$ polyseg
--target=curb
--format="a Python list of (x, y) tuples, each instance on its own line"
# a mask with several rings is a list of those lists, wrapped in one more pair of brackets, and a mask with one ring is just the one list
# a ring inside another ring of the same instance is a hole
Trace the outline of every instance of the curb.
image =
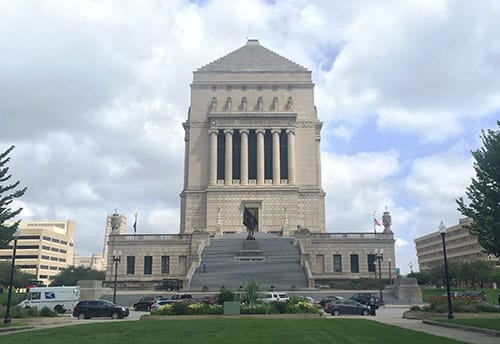
[(489, 329), (474, 327), (458, 324), (446, 323), (430, 320), (423, 319), (421, 323), (432, 325), (444, 327), (451, 328), (459, 329), (468, 331), (486, 334), (494, 336), (500, 336), (500, 331)]
[(7, 332), (13, 332), (17, 331), (33, 329), (35, 327), (33, 326), (14, 326), (10, 327), (6, 327), (0, 328), (0, 333)]

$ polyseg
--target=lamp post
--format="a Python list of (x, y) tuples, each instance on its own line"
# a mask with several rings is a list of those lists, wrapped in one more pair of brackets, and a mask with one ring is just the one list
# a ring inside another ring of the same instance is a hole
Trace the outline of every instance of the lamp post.
[(379, 249), (375, 249), (375, 257), (378, 262), (379, 276), (379, 285), (380, 301), (380, 305), (383, 305), (384, 303), (382, 289), (382, 281), (381, 266), (381, 262), (383, 259), (383, 249), (377, 250)]
[(389, 284), (393, 285), (392, 284), (391, 268), (391, 263), (392, 261), (390, 257), (388, 260), (389, 276)]
[(116, 298), (117, 280), (117, 276), (118, 264), (120, 263), (121, 257), (121, 252), (119, 251), (113, 251), (113, 257), (112, 257), (114, 265), (115, 270), (114, 279), (113, 298), (113, 303), (117, 304), (116, 303)]
[(441, 221), (439, 227), (439, 231), (442, 238), (443, 251), (444, 259), (444, 263), (445, 273), (444, 280), (447, 290), (448, 313), (447, 317), (448, 319), (452, 319), (454, 317), (452, 311), (451, 297), (450, 290), (449, 280), (448, 267), (447, 261), (446, 244), (445, 238), (446, 232), (446, 227), (443, 222), (444, 221)]
[(13, 282), (14, 273), (15, 269), (15, 261), (17, 245), (17, 241), (19, 236), (19, 231), (16, 231), (13, 236), (14, 240), (12, 257), (10, 274), (9, 281), (9, 285), (8, 296), (7, 300), (6, 311), (4, 319), (4, 323), (7, 324), (11, 323), (10, 310), (12, 294)]

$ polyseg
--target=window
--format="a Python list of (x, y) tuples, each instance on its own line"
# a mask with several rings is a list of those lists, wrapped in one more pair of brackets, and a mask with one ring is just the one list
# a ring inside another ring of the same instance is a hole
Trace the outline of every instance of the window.
[(50, 241), (51, 241), (51, 238), (46, 236), (43, 236), (43, 240)]
[(375, 254), (368, 254), (367, 256), (368, 272), (376, 272), (375, 259)]
[(333, 260), (334, 272), (342, 272), (342, 264), (341, 255), (333, 255)]
[(135, 256), (127, 256), (127, 274), (135, 274)]
[(42, 255), (41, 258), (41, 259), (48, 260), (50, 259), (50, 257), (46, 255)]
[(147, 275), (151, 275), (152, 273), (152, 256), (145, 256), (144, 259), (144, 274)]
[(36, 240), (40, 239), (40, 236), (38, 235), (22, 235), (18, 237), (19, 240), (23, 239), (30, 240)]
[(48, 246), (42, 246), (43, 251), (44, 250), (46, 250), (50, 251), (50, 247)]
[(168, 274), (169, 272), (169, 256), (162, 256), (161, 265), (161, 273), (164, 274)]
[(351, 264), (351, 273), (359, 273), (359, 258), (357, 254), (353, 254), (350, 256)]

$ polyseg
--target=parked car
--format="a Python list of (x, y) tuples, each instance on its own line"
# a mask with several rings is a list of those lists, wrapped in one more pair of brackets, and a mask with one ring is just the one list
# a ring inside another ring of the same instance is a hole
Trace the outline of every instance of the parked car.
[(151, 304), (150, 310), (151, 312), (166, 304), (171, 303), (169, 299), (165, 299), (161, 298), (163, 299), (156, 299), (152, 305)]
[(77, 302), (73, 309), (73, 316), (79, 319), (79, 320), (88, 319), (95, 317), (110, 317), (113, 319), (121, 319), (129, 315), (129, 311), (127, 307), (118, 306), (113, 303), (109, 301), (103, 300), (84, 300)]
[(193, 298), (191, 294), (175, 294), (165, 300), (167, 300), (166, 304), (167, 303), (186, 302), (196, 302), (197, 300)]
[(160, 296), (156, 296), (158, 297), (152, 296), (144, 296), (139, 299), (139, 301), (134, 304), (133, 307), (135, 311), (150, 311), (151, 309), (152, 304), (158, 299), (162, 299), (164, 297)]
[(279, 301), (284, 302), (289, 301), (290, 298), (289, 297), (287, 293), (281, 292), (267, 292), (269, 293), (262, 294), (261, 297), (262, 301), (265, 302)]
[(337, 316), (341, 314), (370, 315), (370, 306), (362, 304), (353, 300), (337, 300), (326, 304), (324, 310), (328, 313)]
[(344, 300), (344, 298), (339, 296), (331, 295), (330, 295), (321, 299), (319, 303), (322, 308), (324, 308), (326, 304), (331, 302), (333, 301), (340, 300)]
[(353, 300), (362, 304), (370, 306), (370, 305), (375, 307), (375, 309), (378, 309), (380, 304), (380, 300), (378, 296), (374, 294), (370, 293), (359, 293), (355, 294), (348, 299)]

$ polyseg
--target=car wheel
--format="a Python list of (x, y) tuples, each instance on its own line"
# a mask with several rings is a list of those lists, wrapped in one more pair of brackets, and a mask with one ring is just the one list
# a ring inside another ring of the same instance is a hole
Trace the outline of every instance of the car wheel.
[(340, 315), (340, 311), (336, 309), (336, 311), (335, 309), (332, 313), (332, 315), (336, 316)]
[(84, 313), (79, 313), (78, 315), (78, 319), (81, 320), (87, 319), (86, 318), (86, 317)]
[(120, 317), (118, 313), (114, 312), (116, 313), (112, 313), (111, 318), (115, 320), (118, 319), (120, 318), (118, 317)]
[(363, 311), (362, 315), (366, 316), (369, 315), (369, 311), (367, 310), (363, 310)]
[(65, 311), (63, 306), (61, 305), (57, 305), (54, 307), (54, 311), (59, 314), (63, 314)]

